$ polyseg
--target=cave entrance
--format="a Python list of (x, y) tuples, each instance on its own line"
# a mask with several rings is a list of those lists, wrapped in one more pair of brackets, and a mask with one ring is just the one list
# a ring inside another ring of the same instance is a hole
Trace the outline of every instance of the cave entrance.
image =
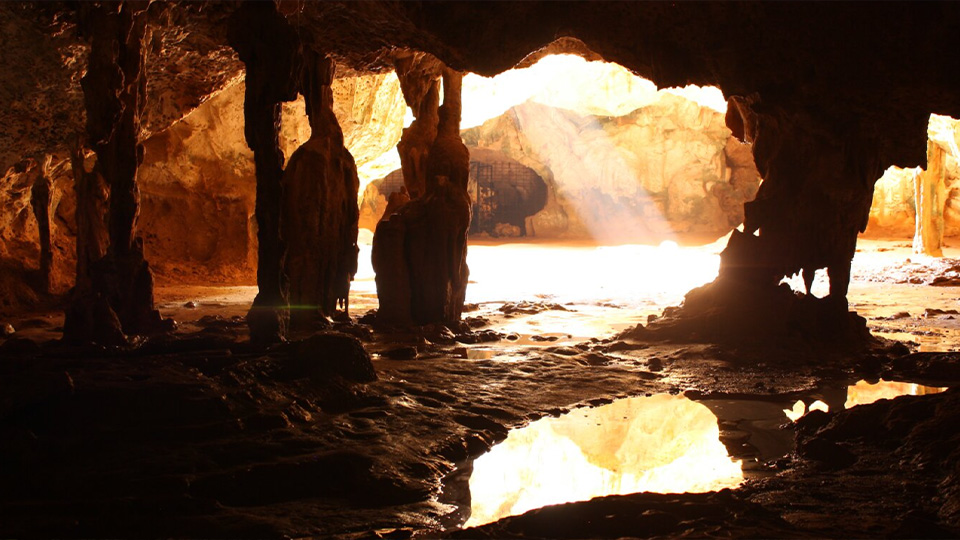
[[(582, 55), (535, 53), (511, 70), (490, 78), (468, 73), (463, 77), (461, 137), (470, 152), (469, 189), (473, 214), (469, 234), (467, 303), (523, 301), (641, 306), (643, 318), (680, 302), (686, 292), (715, 278), (726, 236), (743, 221), (743, 203), (753, 199), (760, 183), (750, 146), (735, 139), (725, 123), (726, 103), (719, 88), (694, 87), (662, 89), (617, 64), (601, 61), (581, 44)], [(384, 171), (387, 160), (357, 157), (358, 163), (380, 161), (381, 176), (365, 179), (361, 167), (361, 236), (369, 242), (391, 196), (404, 185), (398, 158)], [(355, 287), (367, 279), (372, 290), (374, 273), (362, 266)], [(361, 247), (361, 266), (369, 262), (369, 244)], [(597, 329), (582, 327), (583, 334), (596, 335)], [(405, 124), (414, 120), (409, 108)]]

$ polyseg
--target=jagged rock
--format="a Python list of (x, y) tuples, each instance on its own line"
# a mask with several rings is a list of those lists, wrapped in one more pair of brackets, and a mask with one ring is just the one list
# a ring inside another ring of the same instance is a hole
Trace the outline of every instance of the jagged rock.
[(280, 340), (286, 332), (285, 292), (286, 284), (281, 267), (284, 245), (280, 234), (281, 182), (284, 160), (278, 141), (281, 119), (281, 103), (296, 98), (298, 82), (294, 65), (301, 45), (294, 29), (271, 3), (249, 3), (237, 10), (230, 21), (230, 43), (246, 66), (247, 74), (244, 102), (244, 131), (246, 142), (253, 152), (256, 170), (256, 215), (258, 244), (257, 295), (247, 318), (251, 333), (251, 340), (257, 343), (269, 343)]
[[(116, 6), (93, 5), (82, 8), (92, 43), (88, 71), (81, 81), (87, 115), (87, 138), (97, 157), (92, 173), (101, 177), (110, 188), (107, 253), (99, 259), (85, 261), (85, 267), (78, 266), (77, 280), (71, 305), (67, 310), (64, 325), (64, 338), (69, 341), (86, 341), (98, 336), (112, 343), (117, 342), (115, 322), (105, 310), (114, 312), (123, 334), (146, 334), (163, 330), (159, 313), (154, 307), (152, 274), (144, 257), (142, 240), (137, 234), (137, 217), (139, 213), (139, 191), (137, 185), (137, 169), (142, 161), (141, 122), (146, 99), (145, 58), (145, 43), (149, 38), (143, 6), (121, 4)], [(78, 242), (78, 260), (86, 247), (85, 242)], [(88, 200), (78, 200), (78, 207), (93, 204)], [(90, 191), (77, 191), (88, 197)]]

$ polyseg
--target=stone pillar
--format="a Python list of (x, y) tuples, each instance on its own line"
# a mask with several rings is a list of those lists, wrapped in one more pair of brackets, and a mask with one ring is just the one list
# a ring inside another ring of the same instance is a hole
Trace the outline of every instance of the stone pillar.
[[(87, 291), (78, 287), (64, 324), (65, 338), (74, 340), (117, 341), (117, 321), (123, 334), (146, 334), (163, 329), (159, 313), (154, 307), (152, 273), (144, 257), (142, 239), (137, 236), (136, 225), (139, 209), (139, 190), (137, 184), (137, 170), (143, 159), (143, 147), (140, 143), (141, 121), (146, 99), (145, 44), (150, 38), (146, 25), (146, 3), (84, 4), (81, 13), (83, 30), (91, 39), (88, 71), (81, 81), (87, 117), (86, 131), (89, 143), (96, 155), (94, 173), (102, 177), (109, 189), (108, 235), (109, 243), (106, 255), (89, 266), (90, 287)], [(90, 202), (78, 200), (78, 208), (88, 206)]]
[[(469, 154), (459, 135), (461, 108), (461, 74), (445, 67), (443, 71), (444, 103), (438, 110), (437, 134), (423, 160), (412, 170), (424, 172), (423, 194), (405, 204), (397, 204), (395, 212), (386, 214), (377, 227), (373, 248), (373, 261), (380, 302), (377, 322), (382, 325), (403, 326), (441, 323), (450, 326), (459, 326), (469, 272), (466, 263), (467, 237), (470, 221), (470, 200), (466, 189), (469, 172)], [(419, 191), (419, 182), (407, 181), (408, 169), (404, 169), (405, 184)]]
[(311, 138), (294, 152), (283, 175), (283, 194), (280, 218), (281, 235), (285, 243), (283, 267), (289, 281), (288, 298), (291, 308), (291, 328), (308, 328), (318, 323), (319, 319), (334, 316), (339, 306), (347, 315), (350, 284), (357, 269), (358, 248), (357, 243), (359, 213), (358, 204), (359, 181), (354, 159), (344, 145), (343, 134), (333, 110), (332, 86), (335, 63), (311, 50), (305, 50), (302, 55), (304, 63), (300, 92), (304, 95), (311, 128)]
[(926, 170), (922, 170), (914, 176), (914, 186), (916, 217), (915, 235), (913, 241), (913, 247), (914, 253), (936, 257), (943, 257), (942, 246), (944, 230), (944, 213), (946, 202), (945, 170), (944, 168), (945, 154), (942, 148), (935, 142), (928, 139), (927, 144), (927, 165)]
[(243, 2), (231, 18), (228, 33), (229, 42), (246, 66), (246, 85), (244, 102), (245, 138), (254, 155), (257, 182), (255, 212), (258, 228), (258, 292), (247, 318), (251, 340), (264, 345), (283, 339), (286, 331), (286, 281), (280, 264), (284, 249), (280, 231), (281, 182), (284, 160), (279, 141), (282, 102), (295, 100), (297, 93), (296, 61), (299, 47), (296, 31), (277, 10), (274, 2)]
[(52, 182), (50, 176), (50, 168), (52, 157), (48, 155), (40, 167), (31, 190), (31, 206), (38, 225), (40, 252), (39, 266), (40, 276), (40, 285), (42, 292), (49, 293), (51, 288), (51, 275), (53, 256), (51, 245), (51, 226), (50, 213)]
[(425, 53), (405, 53), (399, 53), (394, 62), (396, 71), (406, 103), (413, 112), (415, 119), (403, 132), (397, 147), (400, 157), (405, 186), (410, 197), (414, 199), (423, 196), (426, 191), (426, 164), (429, 150), (437, 136), (439, 117), (439, 80), (443, 66), (441, 62), (432, 56)]

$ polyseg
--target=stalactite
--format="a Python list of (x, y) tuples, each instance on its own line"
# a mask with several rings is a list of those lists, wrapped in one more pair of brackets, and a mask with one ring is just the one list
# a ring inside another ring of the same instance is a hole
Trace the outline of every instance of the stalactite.
[(231, 17), (228, 35), (229, 42), (246, 66), (246, 82), (244, 104), (245, 138), (254, 155), (257, 182), (255, 212), (258, 228), (258, 258), (257, 281), (259, 290), (247, 317), (251, 340), (257, 343), (270, 343), (284, 338), (286, 328), (286, 280), (281, 267), (284, 248), (280, 232), (281, 181), (284, 161), (278, 138), (281, 119), (281, 102), (294, 100), (297, 95), (296, 59), (299, 48), (296, 32), (276, 9), (274, 2), (246, 2)]
[(359, 212), (357, 203), (359, 186), (355, 162), (345, 146), (342, 132), (333, 110), (332, 84), (335, 66), (331, 60), (310, 50), (303, 52), (304, 66), (300, 92), (304, 95), (311, 128), (311, 137), (292, 156), (283, 176), (283, 199), (280, 218), (280, 230), (285, 243), (284, 269), (289, 281), (288, 299), (291, 306), (291, 328), (310, 327), (320, 317), (334, 316), (339, 305), (347, 313), (350, 283), (357, 269), (358, 248), (357, 243)]
[[(141, 121), (146, 99), (145, 44), (150, 38), (146, 25), (145, 5), (124, 2), (116, 4), (86, 4), (83, 10), (84, 26), (91, 40), (88, 72), (81, 81), (87, 115), (87, 136), (97, 158), (94, 172), (102, 177), (110, 189), (108, 225), (109, 246), (104, 257), (89, 263), (90, 287), (87, 291), (78, 287), (64, 324), (65, 339), (118, 341), (116, 321), (124, 334), (147, 334), (163, 328), (159, 313), (154, 307), (152, 274), (144, 257), (142, 239), (137, 236), (136, 224), (139, 211), (139, 190), (137, 186), (137, 169), (143, 158), (143, 148), (140, 143)], [(82, 201), (77, 206), (89, 207), (89, 201)], [(78, 194), (87, 191), (78, 187)]]
[(443, 65), (435, 58), (425, 53), (404, 53), (398, 53), (394, 63), (406, 104), (412, 109), (415, 118), (411, 125), (404, 129), (397, 147), (400, 158), (406, 189), (411, 198), (417, 198), (425, 194), (426, 166), (429, 150), (437, 136), (439, 117), (439, 79)]
[(943, 257), (942, 247), (944, 228), (944, 212), (946, 204), (946, 192), (944, 162), (945, 156), (943, 149), (935, 142), (928, 139), (927, 144), (927, 167), (914, 176), (914, 186), (916, 217), (915, 235), (913, 241), (913, 249), (915, 253), (937, 257)]
[(51, 274), (53, 259), (53, 254), (51, 244), (51, 223), (50, 214), (52, 182), (50, 176), (50, 168), (52, 156), (47, 155), (31, 188), (31, 206), (38, 225), (40, 252), (39, 266), (40, 278), (40, 288), (45, 294), (51, 291)]
[(458, 324), (461, 316), (469, 272), (466, 263), (467, 237), (470, 221), (470, 200), (466, 190), (469, 173), (469, 154), (459, 135), (461, 110), (460, 88), (462, 74), (449, 69), (443, 69), (444, 104), (439, 108), (437, 134), (431, 145), (422, 166), (425, 174), (423, 195), (397, 207), (396, 211), (385, 215), (376, 229), (373, 250), (373, 260), (380, 303), (377, 322), (383, 325), (400, 325), (441, 323), (453, 326)]

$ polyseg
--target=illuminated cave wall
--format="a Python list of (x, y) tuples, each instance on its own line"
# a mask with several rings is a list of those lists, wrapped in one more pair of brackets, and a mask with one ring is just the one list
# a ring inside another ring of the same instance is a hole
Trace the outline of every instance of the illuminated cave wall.
[[(760, 181), (749, 146), (732, 137), (722, 113), (688, 99), (663, 92), (645, 104), (616, 116), (589, 114), (529, 100), (461, 134), (470, 151), (495, 151), (532, 169), (547, 183), (546, 207), (527, 219), (523, 227), (525, 235), (546, 238), (655, 242), (687, 236), (711, 242), (743, 221), (743, 203), (754, 198)], [(385, 207), (385, 197), (397, 186), (382, 180), (367, 187), (361, 210), (361, 226), (372, 228)], [(611, 99), (611, 108), (623, 102)]]
[[(873, 203), (871, 207), (869, 225), (863, 236), (870, 237), (911, 239), (915, 232), (915, 222), (916, 216), (914, 183), (916, 175), (922, 173), (929, 165), (925, 167), (904, 168), (893, 166), (888, 168), (875, 185)], [(942, 169), (944, 173), (945, 197), (943, 212), (945, 237), (960, 237), (960, 148), (960, 122), (949, 117), (933, 115), (928, 126), (927, 139), (939, 148), (938, 157), (942, 159)]]

